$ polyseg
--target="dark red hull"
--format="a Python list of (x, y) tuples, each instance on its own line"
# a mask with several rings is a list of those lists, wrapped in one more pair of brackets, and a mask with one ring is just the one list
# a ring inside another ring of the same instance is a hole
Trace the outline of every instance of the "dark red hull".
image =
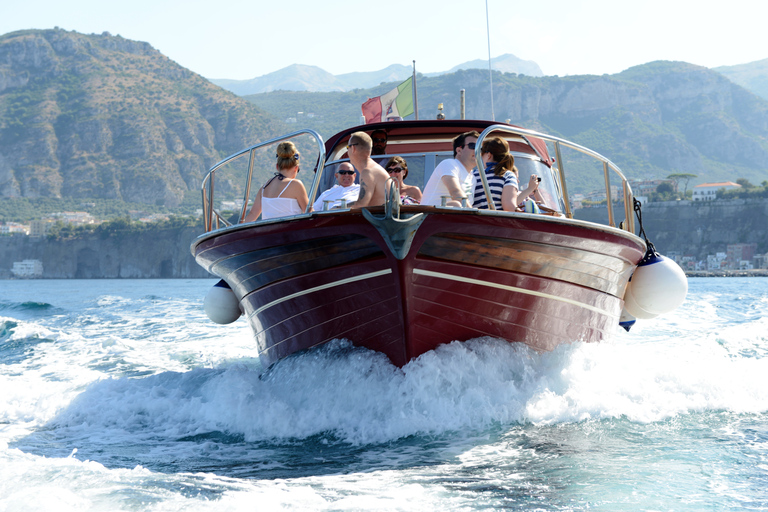
[[(422, 214), (403, 245), (386, 240), (390, 237), (358, 211), (306, 215), (273, 223), (244, 224), (204, 234), (191, 247), (198, 263), (226, 281), (234, 291), (253, 330), (262, 360), (266, 366), (299, 350), (307, 349), (337, 338), (347, 338), (355, 344), (385, 353), (398, 367), (443, 343), (486, 335), (526, 344), (538, 350), (550, 350), (565, 342), (602, 340), (614, 333), (622, 307), (622, 296), (631, 272), (646, 250), (639, 237), (611, 227), (539, 215), (488, 213), (415, 206), (401, 209), (404, 216)], [(371, 211), (382, 217), (383, 208)]]

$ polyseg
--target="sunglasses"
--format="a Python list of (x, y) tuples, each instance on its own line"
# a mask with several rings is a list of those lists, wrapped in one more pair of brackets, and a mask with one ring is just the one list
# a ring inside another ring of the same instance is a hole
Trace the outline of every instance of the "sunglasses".
[(391, 168), (388, 168), (387, 171), (389, 173), (399, 173), (403, 172), (404, 169), (401, 167), (395, 167)]
[(473, 143), (469, 143), (465, 144), (465, 147), (469, 148), (471, 150), (475, 150), (476, 146), (476, 143), (472, 142)]
[(342, 171), (338, 171), (338, 174), (343, 175), (354, 175), (355, 173), (355, 171), (344, 170)]
[(355, 146), (359, 144), (357, 143), (351, 143), (353, 144), (349, 144), (345, 147), (348, 149), (353, 146)]
[(371, 140), (375, 143), (386, 143), (387, 141), (387, 139), (381, 138), (374, 138)]

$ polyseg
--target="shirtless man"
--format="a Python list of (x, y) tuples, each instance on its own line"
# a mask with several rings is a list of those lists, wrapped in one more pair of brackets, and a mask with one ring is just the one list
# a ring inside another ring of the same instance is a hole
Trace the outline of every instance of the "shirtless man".
[(350, 137), (347, 149), (350, 161), (359, 173), (360, 190), (358, 200), (351, 204), (349, 208), (363, 208), (361, 207), (383, 205), (385, 201), (385, 187), (389, 174), (371, 158), (372, 140), (366, 132), (355, 132)]

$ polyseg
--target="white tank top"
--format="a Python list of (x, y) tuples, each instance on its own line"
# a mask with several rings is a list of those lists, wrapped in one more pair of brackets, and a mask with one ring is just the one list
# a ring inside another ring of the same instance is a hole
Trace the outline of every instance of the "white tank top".
[(280, 197), (290, 185), (293, 180), (289, 180), (288, 184), (284, 188), (276, 198), (268, 198), (262, 195), (262, 219), (269, 219), (281, 217), (297, 215), (303, 213), (303, 211), (300, 207), (297, 200), (293, 198), (284, 198)]

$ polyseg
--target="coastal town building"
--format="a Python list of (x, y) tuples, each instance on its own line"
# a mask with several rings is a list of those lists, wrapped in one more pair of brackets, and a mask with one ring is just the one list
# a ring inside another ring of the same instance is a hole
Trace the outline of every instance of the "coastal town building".
[(26, 260), (14, 262), (11, 271), (14, 276), (22, 278), (31, 278), (42, 277), (43, 273), (43, 265), (41, 260), (33, 259), (26, 259)]
[(763, 254), (756, 254), (753, 259), (754, 263), (754, 269), (768, 269), (768, 253)]
[(719, 252), (714, 255), (707, 255), (707, 263), (706, 270), (721, 270), (726, 267), (725, 263), (724, 263), (727, 257), (727, 254), (723, 252)]
[(30, 235), (30, 227), (29, 225), (13, 222), (7, 222), (0, 225), (0, 235), (9, 235), (13, 234)]
[(752, 243), (750, 244), (729, 244), (727, 247), (727, 259), (731, 264), (733, 269), (743, 269), (754, 268), (753, 258), (757, 252), (757, 244)]
[(47, 235), (49, 230), (54, 223), (51, 219), (42, 219), (40, 220), (34, 220), (30, 222), (30, 230), (29, 235), (34, 237), (38, 237)]
[(698, 185), (693, 188), (692, 197), (692, 201), (710, 201), (715, 200), (717, 191), (722, 189), (729, 190), (739, 188), (741, 188), (741, 185), (731, 182), (719, 182), (717, 183), (705, 183)]
[(648, 196), (657, 190), (658, 186), (664, 183), (670, 184), (675, 192), (677, 192), (677, 182), (669, 179), (658, 179), (654, 180), (628, 180), (634, 196)]
[(60, 212), (48, 215), (46, 218), (62, 221), (63, 223), (79, 226), (81, 225), (94, 224), (98, 221), (90, 214), (86, 212)]

